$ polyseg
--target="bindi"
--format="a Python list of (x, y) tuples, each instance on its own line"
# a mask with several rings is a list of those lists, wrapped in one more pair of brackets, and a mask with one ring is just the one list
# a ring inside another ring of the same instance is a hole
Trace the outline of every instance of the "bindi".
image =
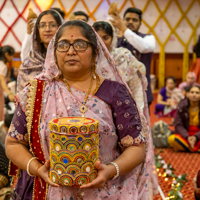
[(73, 35), (70, 36), (73, 37)]

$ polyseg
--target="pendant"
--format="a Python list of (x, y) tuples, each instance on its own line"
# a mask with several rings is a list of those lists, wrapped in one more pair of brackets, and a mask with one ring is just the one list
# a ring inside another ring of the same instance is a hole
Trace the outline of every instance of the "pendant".
[(79, 110), (82, 114), (82, 117), (84, 117), (84, 115), (87, 111), (88, 110), (86, 106), (84, 105), (82, 105)]

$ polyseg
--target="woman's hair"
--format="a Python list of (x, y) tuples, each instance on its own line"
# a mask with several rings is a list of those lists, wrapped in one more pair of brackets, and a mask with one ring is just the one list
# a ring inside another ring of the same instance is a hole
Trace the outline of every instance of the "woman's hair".
[[(80, 31), (85, 38), (89, 41), (92, 47), (92, 53), (94, 57), (96, 55), (97, 45), (97, 41), (95, 33), (91, 26), (84, 22), (80, 20), (71, 20), (73, 21), (68, 21), (64, 23), (60, 29), (58, 31), (56, 35), (55, 42), (55, 48), (56, 46), (58, 41), (62, 35), (66, 28), (67, 27), (79, 27)], [(56, 49), (55, 50), (56, 52)]]
[(191, 86), (187, 86), (183, 88), (186, 92), (189, 92), (191, 88)]
[(0, 47), (0, 60), (6, 62), (7, 62), (7, 60), (5, 56), (6, 53), (9, 53), (7, 54), (11, 56), (14, 55), (15, 51), (14, 48), (8, 45), (4, 45), (6, 46)]
[(94, 23), (93, 26), (93, 27), (97, 33), (99, 30), (103, 30), (105, 33), (113, 38), (113, 31), (112, 27), (108, 22), (102, 21), (98, 21)]
[(62, 24), (62, 22), (61, 18), (58, 13), (58, 12), (52, 9), (44, 11), (38, 16), (36, 23), (36, 38), (38, 49), (41, 53), (43, 57), (46, 57), (46, 53), (47, 49), (45, 48), (43, 43), (41, 43), (41, 41), (39, 31), (39, 24), (41, 19), (44, 15), (51, 14), (53, 16), (57, 23), (58, 27)]
[(195, 87), (199, 89), (200, 91), (200, 86), (198, 85), (194, 85), (190, 87), (188, 91), (188, 92), (192, 91), (190, 90)]
[(176, 85), (176, 80), (173, 76), (169, 76), (166, 80), (167, 81), (169, 79), (173, 80), (173, 81)]
[(59, 8), (55, 7), (51, 8), (49, 8), (56, 11), (60, 14), (63, 19), (65, 18), (65, 12)]

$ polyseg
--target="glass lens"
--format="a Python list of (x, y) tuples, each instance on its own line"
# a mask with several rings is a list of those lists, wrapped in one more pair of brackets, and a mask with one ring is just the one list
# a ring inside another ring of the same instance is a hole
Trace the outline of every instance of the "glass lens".
[(57, 50), (60, 51), (67, 51), (69, 47), (69, 43), (65, 42), (66, 41), (62, 41), (58, 43), (57, 46)]
[(87, 48), (87, 43), (84, 41), (76, 41), (73, 45), (75, 50), (80, 51), (86, 50)]

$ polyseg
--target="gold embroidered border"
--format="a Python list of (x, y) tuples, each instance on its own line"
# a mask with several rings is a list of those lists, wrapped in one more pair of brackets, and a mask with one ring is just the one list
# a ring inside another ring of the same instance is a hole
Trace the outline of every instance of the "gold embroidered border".
[(31, 79), (29, 83), (30, 83), (29, 90), (29, 91), (27, 95), (28, 97), (26, 103), (27, 101), (26, 110), (25, 115), (26, 113), (27, 128), (29, 143), (30, 148), (33, 155), (34, 155), (33, 151), (31, 147), (31, 142), (30, 138), (32, 125), (33, 117), (34, 107), (36, 95), (37, 87), (37, 80), (35, 79)]

